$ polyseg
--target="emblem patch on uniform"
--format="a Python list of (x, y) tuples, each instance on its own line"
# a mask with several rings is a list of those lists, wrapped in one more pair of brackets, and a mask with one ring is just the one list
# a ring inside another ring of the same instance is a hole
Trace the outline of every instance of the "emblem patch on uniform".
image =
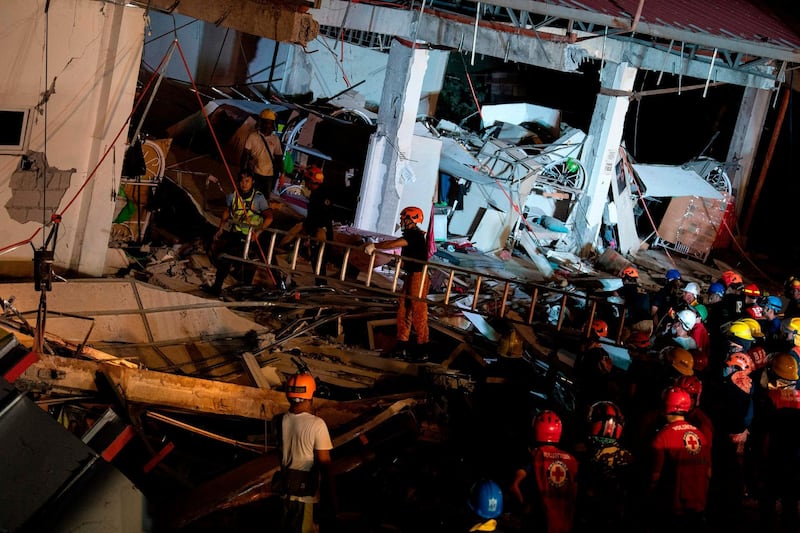
[(685, 448), (690, 454), (695, 455), (701, 452), (701, 443), (699, 437), (694, 432), (690, 431), (686, 431), (683, 436), (683, 443)]
[(567, 482), (568, 474), (568, 470), (566, 464), (560, 461), (554, 461), (547, 467), (547, 478), (550, 485), (557, 487), (562, 487)]

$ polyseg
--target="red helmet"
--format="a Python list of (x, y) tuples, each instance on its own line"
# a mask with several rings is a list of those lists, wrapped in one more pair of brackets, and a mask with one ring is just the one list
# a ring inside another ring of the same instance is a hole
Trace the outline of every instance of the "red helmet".
[(306, 400), (311, 400), (316, 389), (316, 383), (312, 375), (307, 373), (296, 373), (287, 380), (286, 389), (286, 397), (291, 402), (298, 402)]
[(702, 392), (702, 383), (700, 379), (695, 376), (682, 376), (675, 382), (675, 386), (685, 391), (690, 395), (692, 402), (692, 406), (696, 407), (699, 403), (700, 396)]
[(590, 434), (594, 436), (611, 438), (616, 439), (620, 439), (624, 424), (624, 417), (618, 406), (612, 402), (608, 401), (595, 402), (590, 408), (588, 418)]
[(416, 224), (422, 223), (424, 219), (423, 211), (419, 208), (414, 206), (409, 206), (400, 211), (400, 218), (408, 217)]
[(631, 266), (629, 266), (622, 270), (621, 275), (622, 277), (635, 278), (639, 278), (639, 274), (637, 269)]
[(735, 367), (749, 375), (754, 370), (755, 366), (751, 357), (746, 352), (736, 352), (729, 355), (725, 362), (726, 367)]
[(663, 396), (664, 407), (666, 415), (682, 415), (686, 414), (691, 410), (692, 402), (690, 395), (686, 390), (676, 387), (670, 387), (665, 390)]
[(645, 350), (651, 346), (650, 335), (646, 332), (637, 330), (637, 331), (632, 332), (625, 342), (628, 347), (639, 350)]
[(603, 337), (601, 338), (607, 337), (608, 333), (608, 325), (604, 320), (596, 319), (591, 323), (591, 329), (594, 334), (598, 337)]
[(550, 410), (545, 410), (536, 415), (533, 421), (533, 425), (534, 439), (538, 442), (557, 443), (560, 439), (562, 431), (562, 422), (556, 413)]
[(744, 287), (743, 291), (746, 296), (755, 297), (761, 296), (761, 291), (757, 285), (751, 283)]
[(743, 281), (741, 275), (733, 271), (729, 270), (722, 273), (721, 279), (726, 287), (730, 286), (733, 284), (741, 284)]

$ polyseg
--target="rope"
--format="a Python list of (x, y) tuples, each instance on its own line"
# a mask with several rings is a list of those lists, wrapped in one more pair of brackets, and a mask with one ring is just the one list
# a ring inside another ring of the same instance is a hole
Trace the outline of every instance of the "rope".
[(722, 224), (726, 230), (732, 241), (739, 252), (753, 269), (759, 273), (763, 278), (767, 280), (772, 284), (779, 285), (780, 283), (776, 282), (772, 277), (767, 274), (756, 265), (749, 257), (743, 248), (739, 244), (727, 222), (723, 217)]
[[(647, 216), (653, 230), (656, 236), (660, 239), (662, 238), (650, 213), (641, 191), (641, 188), (637, 186), (637, 193), (640, 201)], [(665, 253), (672, 265), (673, 266), (677, 266), (675, 261), (669, 252), (668, 248), (664, 248)], [(625, 150), (620, 147), (621, 156), (626, 166), (629, 165), (626, 154)]]
[[(85, 188), (94, 177), (102, 163), (115, 146), (120, 136), (126, 129), (132, 117), (136, 112), (144, 97), (156, 79), (156, 74), (163, 65), (167, 55), (165, 54), (146, 86), (143, 89), (139, 98), (113, 140), (103, 154), (98, 162), (89, 174), (84, 182), (76, 192), (64, 208), (59, 215), (63, 215), (72, 205), (81, 194)], [(0, 248), (0, 255), (7, 253), (29, 243), (43, 230), (44, 226), (39, 226), (29, 238), (7, 246)]]

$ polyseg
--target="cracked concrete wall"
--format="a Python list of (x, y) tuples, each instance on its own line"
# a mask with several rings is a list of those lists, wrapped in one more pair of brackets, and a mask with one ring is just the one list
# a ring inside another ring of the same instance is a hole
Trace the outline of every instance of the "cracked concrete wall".
[(28, 242), (39, 248), (50, 230), (41, 223), (55, 212), (63, 215), (55, 251), (55, 271), (70, 271), (89, 276), (102, 276), (114, 207), (113, 194), (119, 183), (119, 173), (127, 139), (127, 120), (134, 102), (143, 42), (145, 21), (143, 9), (87, 0), (63, 0), (49, 3), (49, 12), (45, 13), (46, 0), (4, 0), (0, 5), (0, 13), (5, 29), (0, 35), (0, 47), (5, 51), (0, 57), (0, 109), (29, 109), (30, 113), (28, 155), (44, 154), (37, 168), (48, 168), (47, 179), (32, 176), (22, 169), (22, 153), (0, 156), (0, 276), (32, 276), (32, 252)]

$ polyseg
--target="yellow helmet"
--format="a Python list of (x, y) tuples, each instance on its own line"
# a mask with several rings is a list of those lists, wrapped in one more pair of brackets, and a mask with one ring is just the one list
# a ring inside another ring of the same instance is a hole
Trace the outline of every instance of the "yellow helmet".
[(738, 320), (729, 325), (728, 331), (728, 335), (736, 337), (743, 340), (754, 341), (750, 326), (742, 320)]
[(770, 362), (770, 369), (776, 376), (782, 379), (795, 381), (799, 379), (798, 370), (798, 362), (796, 358), (788, 353), (782, 352), (774, 355)]
[(783, 333), (787, 334), (793, 334), (791, 339), (786, 338), (792, 341), (795, 346), (800, 346), (800, 317), (794, 317), (792, 318), (788, 318), (783, 320), (782, 325), (782, 329)]
[(275, 112), (270, 109), (265, 109), (260, 112), (259, 118), (263, 120), (269, 120), (274, 121), (276, 120), (276, 116)]
[(755, 319), (751, 318), (743, 318), (738, 321), (747, 324), (753, 337), (763, 337), (764, 335), (761, 329), (760, 325)]

